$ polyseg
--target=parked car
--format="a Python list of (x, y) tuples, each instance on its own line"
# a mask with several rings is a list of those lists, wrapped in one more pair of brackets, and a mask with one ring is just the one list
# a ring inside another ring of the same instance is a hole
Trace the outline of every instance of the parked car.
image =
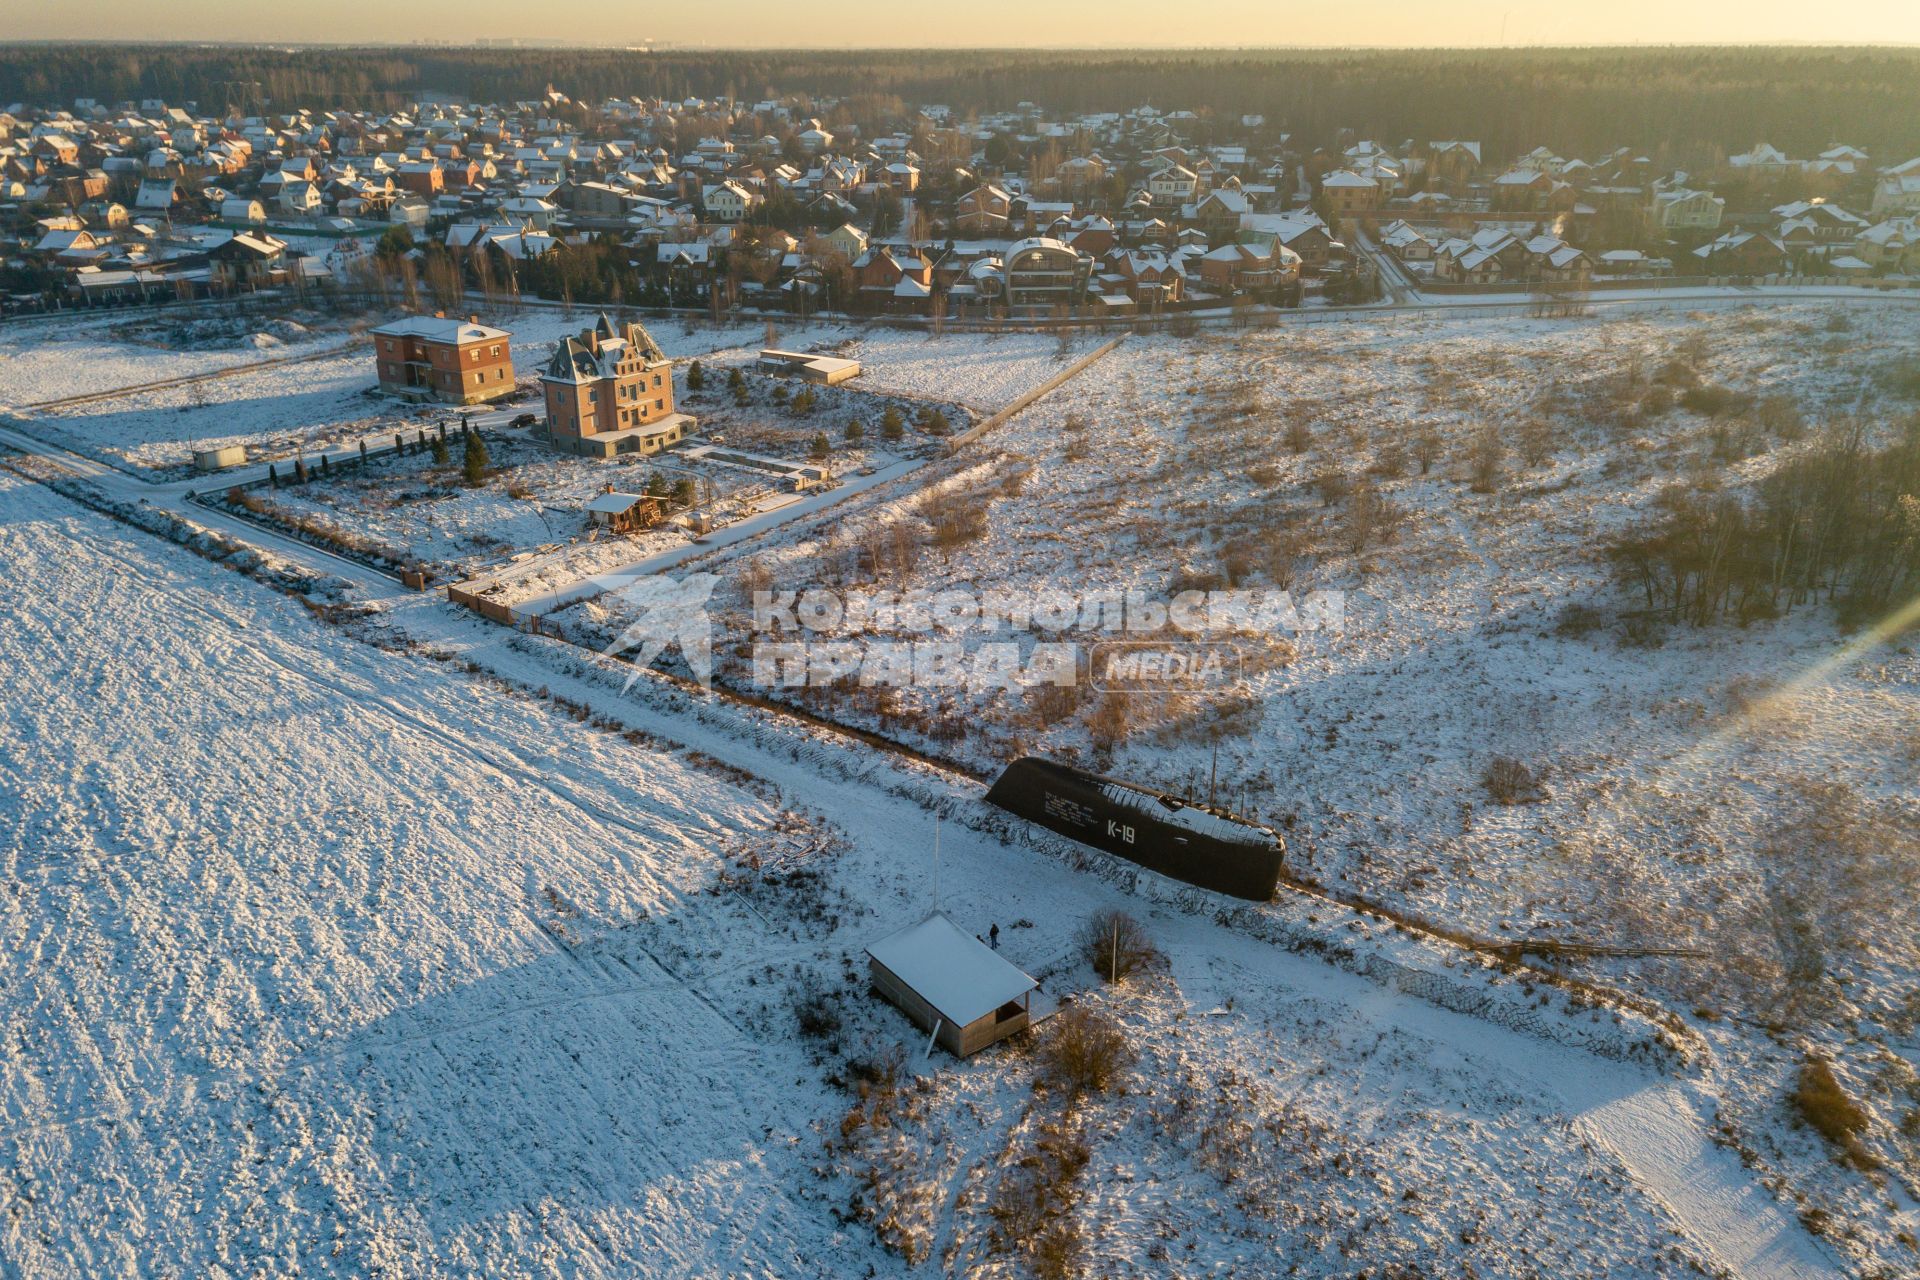
[(537, 421), (537, 417), (534, 413), (526, 412), (517, 415), (510, 420), (509, 425), (514, 428), (529, 427), (534, 425)]

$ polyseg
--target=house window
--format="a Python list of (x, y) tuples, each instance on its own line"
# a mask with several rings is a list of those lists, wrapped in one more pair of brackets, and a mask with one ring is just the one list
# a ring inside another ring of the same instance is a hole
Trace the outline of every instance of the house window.
[(478, 348), (476, 347), (469, 351), (471, 361), (476, 363), (479, 361), (481, 354)]
[(597, 403), (597, 390), (590, 390), (588, 393), (588, 403)]

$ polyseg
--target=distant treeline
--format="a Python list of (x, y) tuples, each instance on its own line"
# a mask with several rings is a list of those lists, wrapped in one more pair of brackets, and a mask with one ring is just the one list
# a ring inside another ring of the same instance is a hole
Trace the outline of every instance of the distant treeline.
[(35, 45), (0, 46), (0, 100), (69, 103), (82, 96), (111, 101), (148, 96), (213, 106), (235, 98), (234, 84), (258, 82), (258, 93), (276, 107), (395, 106), (423, 92), (499, 101), (535, 98), (549, 85), (587, 102), (610, 95), (767, 97), (794, 93), (946, 104), (961, 112), (1001, 110), (1028, 99), (1051, 111), (1113, 110), (1141, 104), (1206, 112), (1225, 122), (1254, 113), (1312, 143), (1327, 141), (1342, 127), (1393, 145), (1407, 138), (1480, 140), (1493, 160), (1543, 143), (1563, 153), (1591, 155), (1622, 144), (1692, 164), (1766, 140), (1802, 156), (1844, 140), (1884, 160), (1920, 152), (1920, 48), (1670, 48), (1338, 51), (963, 51), (939, 50), (671, 52), (433, 48), (272, 49), (235, 46)]

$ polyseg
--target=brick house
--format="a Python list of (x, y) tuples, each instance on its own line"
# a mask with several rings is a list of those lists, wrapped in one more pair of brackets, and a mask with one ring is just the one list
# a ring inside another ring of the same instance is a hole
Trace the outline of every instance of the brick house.
[(1321, 188), (1328, 204), (1336, 214), (1343, 215), (1375, 209), (1380, 205), (1383, 193), (1379, 184), (1373, 178), (1346, 170), (1337, 170), (1323, 177)]
[(1078, 251), (1089, 254), (1097, 258), (1103, 256), (1117, 245), (1118, 238), (1112, 221), (1103, 215), (1091, 214), (1071, 221), (1059, 237)]
[(444, 190), (444, 176), (441, 167), (433, 161), (422, 160), (409, 162), (401, 165), (396, 176), (397, 183), (402, 188), (420, 196), (436, 196)]
[(1252, 211), (1252, 204), (1245, 192), (1234, 186), (1213, 191), (1194, 204), (1187, 220), (1207, 233), (1211, 241), (1217, 242), (1229, 239), (1240, 229), (1242, 216)]
[(1547, 208), (1554, 185), (1553, 179), (1547, 174), (1536, 169), (1514, 168), (1494, 179), (1492, 186), (1492, 207), (1497, 211), (1540, 211)]
[(1428, 142), (1426, 162), (1428, 179), (1433, 185), (1446, 189), (1462, 189), (1474, 176), (1481, 164), (1481, 144), (1475, 141), (1441, 140)]
[(1145, 310), (1154, 310), (1161, 306), (1180, 302), (1185, 296), (1185, 277), (1175, 259), (1161, 251), (1116, 251), (1108, 260), (1112, 275), (1123, 281), (1126, 294), (1136, 305)]
[(549, 438), (556, 447), (578, 454), (603, 457), (656, 453), (683, 438), (696, 425), (690, 416), (675, 412), (671, 364), (645, 328), (636, 321), (619, 330), (604, 313), (593, 327), (561, 341), (541, 376)]
[(380, 390), (406, 398), (454, 404), (484, 403), (511, 392), (515, 385), (508, 332), (480, 324), (474, 319), (462, 321), (438, 317), (415, 316), (373, 328)]
[(1263, 294), (1297, 284), (1301, 265), (1299, 256), (1272, 237), (1262, 237), (1253, 242), (1229, 244), (1201, 256), (1198, 263), (1201, 280), (1210, 291), (1221, 294)]

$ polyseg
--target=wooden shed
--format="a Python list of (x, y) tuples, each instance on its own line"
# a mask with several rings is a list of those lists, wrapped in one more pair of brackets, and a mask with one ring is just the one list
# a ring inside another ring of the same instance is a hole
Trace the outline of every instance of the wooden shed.
[(1032, 994), (1038, 983), (972, 934), (967, 934), (937, 911), (920, 922), (889, 935), (868, 947), (872, 987), (933, 1036), (934, 1041), (958, 1057), (966, 1057), (1025, 1028), (1033, 1021)]
[(659, 498), (647, 495), (624, 494), (610, 490), (593, 498), (585, 507), (592, 523), (607, 527), (618, 534), (650, 529), (661, 520), (663, 504)]

